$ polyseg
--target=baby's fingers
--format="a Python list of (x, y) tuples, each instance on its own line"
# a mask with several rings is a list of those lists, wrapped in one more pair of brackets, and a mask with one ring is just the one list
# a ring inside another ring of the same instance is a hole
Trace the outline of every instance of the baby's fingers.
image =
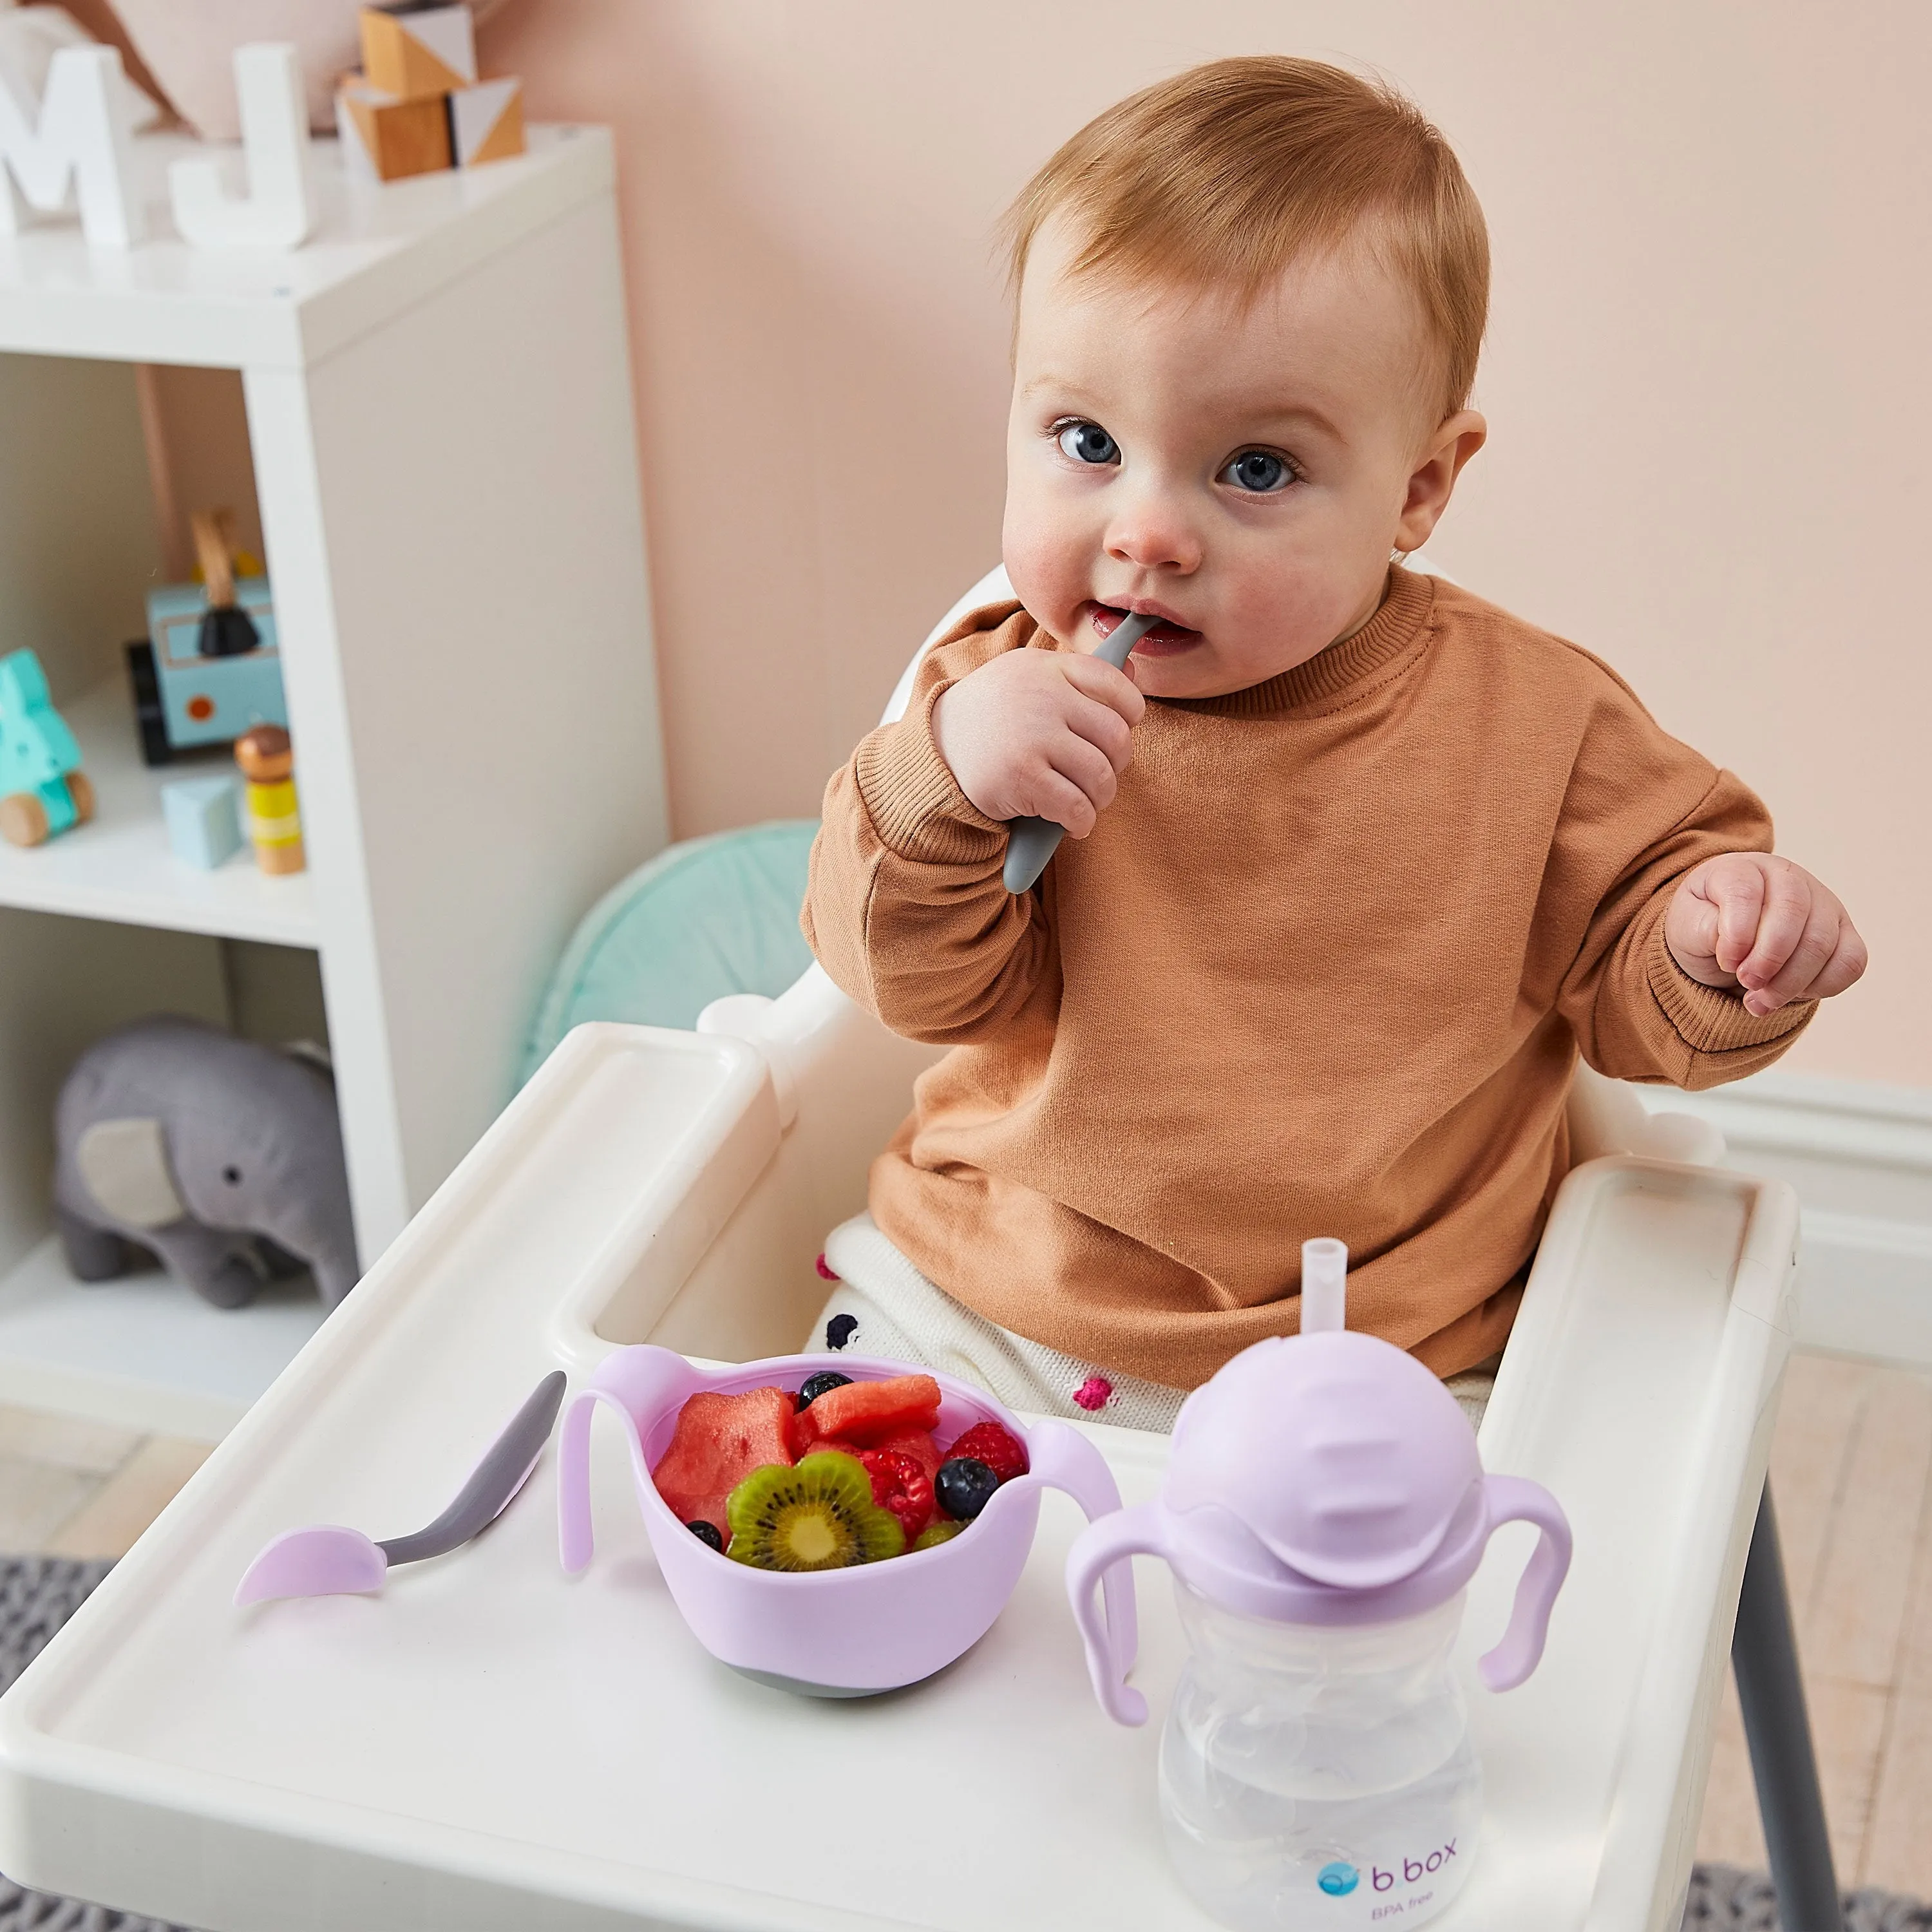
[(1694, 882), (1696, 893), (1714, 905), (1715, 914), (1712, 954), (1720, 969), (1735, 975), (1760, 935), (1766, 896), (1766, 877), (1750, 855), (1731, 854), (1711, 862)]
[(1147, 703), (1132, 676), (1101, 659), (1090, 656), (1072, 655), (1060, 658), (1066, 677), (1076, 691), (1116, 712), (1130, 726), (1139, 723)]
[(1036, 796), (1042, 801), (1032, 806), (1035, 814), (1060, 824), (1071, 836), (1082, 839), (1093, 830), (1099, 813), (1112, 802), (1118, 786), (1114, 768), (1105, 753), (1082, 738), (1069, 734), (1051, 749), (1049, 765), (1036, 782)]
[(1837, 916), (1838, 906), (1801, 868), (1773, 860), (1766, 869), (1762, 909), (1756, 920), (1755, 936), (1745, 954), (1730, 968), (1745, 992), (1767, 988), (1803, 948), (1808, 948), (1806, 978), (1829, 956), (1830, 940), (1819, 951), (1820, 935), (1814, 928), (1820, 915)]
[(1799, 941), (1777, 975), (1760, 989), (1746, 992), (1746, 1010), (1762, 1017), (1791, 1001), (1831, 997), (1855, 982), (1865, 969), (1866, 952), (1863, 940), (1834, 899), (1828, 896), (1814, 910)]
[(1128, 722), (1120, 712), (1102, 704), (1076, 695), (1066, 721), (1070, 729), (1077, 736), (1097, 748), (1106, 757), (1115, 774), (1125, 771), (1132, 758), (1132, 732)]
[(1096, 824), (1098, 815), (1092, 802), (1077, 784), (1057, 770), (1050, 768), (1036, 776), (1028, 788), (1030, 810), (1025, 815), (1039, 818), (1061, 826), (1071, 836), (1084, 838)]

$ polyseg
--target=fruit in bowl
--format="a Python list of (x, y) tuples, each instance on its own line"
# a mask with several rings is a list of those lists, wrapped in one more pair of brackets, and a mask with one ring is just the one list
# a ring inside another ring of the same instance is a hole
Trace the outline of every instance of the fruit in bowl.
[[(558, 1455), (560, 1546), (566, 1570), (580, 1571), (594, 1554), (590, 1507), (590, 1420), (600, 1406), (622, 1417), (640, 1510), (665, 1584), (694, 1635), (718, 1659), (762, 1682), (817, 1696), (856, 1697), (916, 1682), (944, 1667), (977, 1642), (1004, 1608), (1030, 1552), (1044, 1488), (1069, 1492), (1092, 1519), (1120, 1508), (1118, 1488), (1096, 1447), (1070, 1424), (1049, 1420), (1026, 1425), (982, 1391), (951, 1377), (880, 1359), (803, 1355), (706, 1367), (650, 1344), (614, 1351), (568, 1407)], [(1131, 1591), (1110, 1592), (1108, 1614), (1126, 1659), (1134, 1654)]]
[[(803, 1378), (795, 1392), (774, 1384), (730, 1395), (704, 1390), (688, 1398), (679, 1409), (670, 1443), (652, 1471), (652, 1484), (668, 1508), (709, 1547), (752, 1567), (790, 1572), (850, 1567), (939, 1545), (979, 1514), (1000, 1483), (1028, 1472), (1027, 1453), (1018, 1437), (998, 1421), (974, 1421), (944, 1450), (938, 1445), (942, 1391), (929, 1373), (862, 1380), (823, 1370)], [(935, 1526), (943, 1532), (921, 1542)]]

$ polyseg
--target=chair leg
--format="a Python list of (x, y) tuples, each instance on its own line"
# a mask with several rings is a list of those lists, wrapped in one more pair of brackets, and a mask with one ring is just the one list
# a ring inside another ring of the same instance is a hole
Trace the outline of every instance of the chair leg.
[(1768, 1484), (1761, 1499), (1744, 1572), (1731, 1652), (1782, 1932), (1844, 1932), (1840, 1901), (1796, 1646), (1778, 1538)]

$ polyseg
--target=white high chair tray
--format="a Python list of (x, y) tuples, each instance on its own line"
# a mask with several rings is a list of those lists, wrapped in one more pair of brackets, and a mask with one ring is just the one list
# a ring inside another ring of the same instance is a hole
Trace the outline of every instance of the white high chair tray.
[[(0, 1706), (0, 1868), (16, 1880), (222, 1932), (568, 1932), (638, 1925), (749, 1928), (1178, 1928), (1208, 1925), (1169, 1876), (1155, 1811), (1155, 1748), (1183, 1649), (1165, 1574), (1140, 1565), (1141, 1684), (1155, 1714), (1142, 1731), (1116, 1728), (1094, 1702), (1060, 1580), (1078, 1512), (1050, 1497), (1031, 1561), (1004, 1616), (975, 1651), (927, 1685), (874, 1700), (809, 1702), (748, 1682), (710, 1660), (685, 1629), (661, 1583), (606, 1424), (595, 1457), (598, 1553), (578, 1580), (559, 1571), (550, 1454), (501, 1521), (470, 1548), (391, 1576), (382, 1594), (231, 1606), (243, 1568), (278, 1531), (326, 1521), (390, 1535), (430, 1519), (539, 1376), (560, 1362), (578, 1375), (610, 1345), (593, 1327), (602, 1310), (664, 1306), (754, 1190), (798, 1157), (758, 1049), (731, 1038), (598, 1026), (577, 1032)], [(1785, 1190), (1714, 1171), (1622, 1159), (1580, 1168), (1560, 1200), (1483, 1436), (1489, 1466), (1546, 1481), (1570, 1512), (1578, 1552), (1540, 1672), (1504, 1698), (1477, 1689), (1468, 1664), (1500, 1632), (1526, 1544), (1505, 1532), (1472, 1587), (1463, 1650), (1489, 1807), (1468, 1890), (1440, 1924), (1490, 1932), (1674, 1929), (1702, 1785), (1709, 1726), (1785, 1341), (1795, 1208)], [(1165, 1439), (1095, 1427), (1130, 1502), (1158, 1483)]]

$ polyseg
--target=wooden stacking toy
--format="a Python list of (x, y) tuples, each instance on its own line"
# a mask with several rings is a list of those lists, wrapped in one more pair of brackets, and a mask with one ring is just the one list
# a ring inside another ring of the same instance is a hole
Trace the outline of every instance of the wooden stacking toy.
[(478, 80), (472, 12), (466, 4), (365, 7), (360, 16), (364, 71), (345, 79), (338, 92), (338, 124), (346, 162), (353, 173), (385, 182), (435, 171), (473, 166), (522, 154), (525, 147), (520, 82), (514, 78)]

